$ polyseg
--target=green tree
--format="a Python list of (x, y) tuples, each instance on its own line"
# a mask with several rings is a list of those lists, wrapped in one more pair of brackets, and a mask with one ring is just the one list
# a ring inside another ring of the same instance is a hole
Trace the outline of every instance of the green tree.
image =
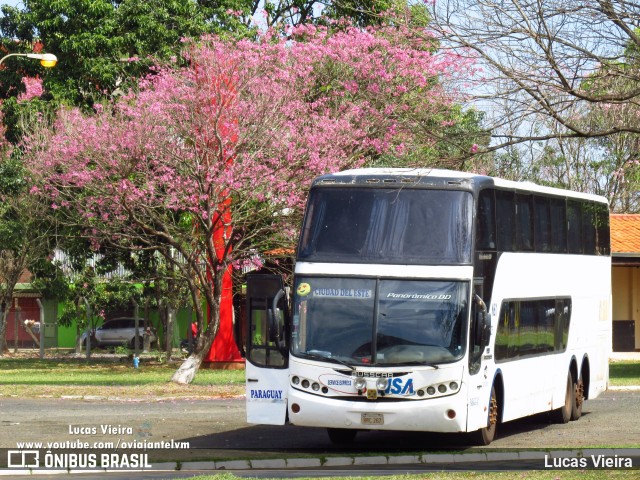
[[(58, 55), (59, 65), (44, 78), (44, 87), (52, 100), (90, 107), (104, 98), (125, 91), (134, 80), (148, 72), (155, 58), (166, 59), (178, 52), (182, 37), (197, 37), (212, 30), (212, 24), (205, 19), (206, 12), (200, 9), (195, 0), (153, 0), (142, 2), (135, 0), (112, 1), (106, 0), (26, 0), (21, 7), (3, 6), (0, 28), (5, 51), (30, 51), (36, 45), (43, 45), (46, 51)], [(3, 71), (0, 80), (5, 87), (3, 91), (5, 96), (21, 88), (14, 73), (8, 79)], [(35, 66), (26, 67), (20, 74), (32, 74)]]
[(0, 146), (0, 151), (4, 158), (0, 163), (0, 312), (0, 356), (7, 350), (6, 337), (6, 329), (9, 310), (12, 302), (14, 289), (22, 273), (47, 256), (50, 249), (49, 245), (51, 226), (47, 212), (50, 206), (29, 193), (29, 185), (25, 181), (21, 162), (10, 157), (10, 148), (5, 144)]

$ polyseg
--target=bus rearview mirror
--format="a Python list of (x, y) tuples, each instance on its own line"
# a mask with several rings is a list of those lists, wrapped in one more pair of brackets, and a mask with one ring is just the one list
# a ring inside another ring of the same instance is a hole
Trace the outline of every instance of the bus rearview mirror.
[(284, 289), (280, 289), (274, 297), (271, 307), (267, 309), (268, 326), (269, 334), (269, 340), (274, 342), (282, 354), (286, 355), (288, 348), (286, 336), (288, 320), (289, 316), (285, 298), (285, 293)]
[(482, 348), (488, 346), (490, 338), (490, 333), (491, 329), (490, 325), (490, 321), (487, 310), (486, 305), (482, 299), (476, 294), (474, 297), (475, 322), (474, 329), (475, 336), (474, 343)]

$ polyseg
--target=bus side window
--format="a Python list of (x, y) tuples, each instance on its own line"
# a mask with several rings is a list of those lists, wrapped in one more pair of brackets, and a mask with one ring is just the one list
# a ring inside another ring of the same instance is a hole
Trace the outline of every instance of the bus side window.
[(516, 248), (520, 251), (532, 251), (534, 248), (532, 220), (533, 216), (532, 199), (531, 195), (516, 195), (516, 224), (517, 228), (516, 233)]
[(597, 204), (584, 202), (582, 206), (583, 245), (583, 254), (593, 255), (597, 254), (596, 247), (596, 222)]
[(484, 190), (480, 192), (478, 202), (477, 233), (476, 246), (477, 250), (496, 250), (495, 211), (494, 190)]
[(515, 239), (515, 213), (514, 196), (513, 192), (501, 191), (496, 191), (496, 209), (497, 229), (497, 245), (499, 251), (511, 252), (516, 250)]
[(503, 302), (500, 312), (498, 320), (497, 330), (494, 351), (496, 361), (504, 360), (508, 358), (509, 337), (510, 333), (509, 331), (510, 325), (510, 310), (508, 307), (508, 302)]
[(582, 222), (583, 219), (581, 210), (581, 202), (575, 201), (567, 201), (567, 214), (568, 236), (568, 253), (573, 254), (579, 254), (583, 253)]
[(609, 208), (605, 205), (599, 203), (596, 213), (596, 235), (597, 251), (598, 255), (611, 255), (611, 231), (609, 225)]
[(561, 314), (562, 316), (561, 328), (562, 336), (561, 347), (562, 345), (562, 352), (566, 349), (568, 341), (568, 336), (571, 316), (571, 312), (572, 306), (570, 297), (562, 300)]
[(554, 299), (547, 299), (538, 302), (538, 350), (540, 353), (553, 352), (555, 349), (555, 338), (556, 308), (557, 301)]
[(551, 236), (552, 226), (549, 209), (549, 198), (541, 196), (536, 196), (534, 200), (535, 236), (535, 251), (542, 253), (551, 252)]
[(571, 306), (571, 298), (548, 298), (533, 300), (506, 300), (502, 303), (496, 337), (495, 350), (495, 357), (498, 362), (526, 356), (535, 356), (564, 351), (567, 345)]
[(610, 236), (609, 213), (608, 207), (603, 204), (598, 204), (596, 212), (596, 242), (597, 254), (602, 255), (610, 255)]
[(551, 225), (556, 228), (551, 228), (551, 251), (554, 253), (567, 253), (567, 232), (566, 211), (565, 200), (558, 198), (552, 198), (549, 200), (550, 214), (550, 219)]

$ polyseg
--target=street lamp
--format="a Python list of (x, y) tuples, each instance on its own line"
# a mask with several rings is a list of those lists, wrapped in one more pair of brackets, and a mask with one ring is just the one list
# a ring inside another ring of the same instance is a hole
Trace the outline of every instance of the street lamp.
[(21, 56), (35, 59), (39, 59), (42, 66), (46, 68), (51, 68), (55, 66), (57, 62), (57, 57), (53, 54), (47, 53), (43, 54), (31, 53), (13, 53), (7, 55), (0, 59), (0, 66), (8, 57), (17, 56)]

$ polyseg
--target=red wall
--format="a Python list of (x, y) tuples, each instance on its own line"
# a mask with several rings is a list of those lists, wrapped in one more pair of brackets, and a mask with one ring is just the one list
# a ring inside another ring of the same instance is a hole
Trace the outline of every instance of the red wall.
[[(21, 310), (20, 315), (20, 321), (18, 325), (18, 348), (24, 348), (37, 347), (36, 343), (27, 332), (24, 326), (24, 321), (28, 319), (40, 322), (40, 310), (35, 298), (18, 298), (18, 304)], [(13, 348), (15, 344), (15, 327), (16, 323), (15, 306), (15, 298), (10, 309), (6, 331), (6, 338), (9, 348)]]

